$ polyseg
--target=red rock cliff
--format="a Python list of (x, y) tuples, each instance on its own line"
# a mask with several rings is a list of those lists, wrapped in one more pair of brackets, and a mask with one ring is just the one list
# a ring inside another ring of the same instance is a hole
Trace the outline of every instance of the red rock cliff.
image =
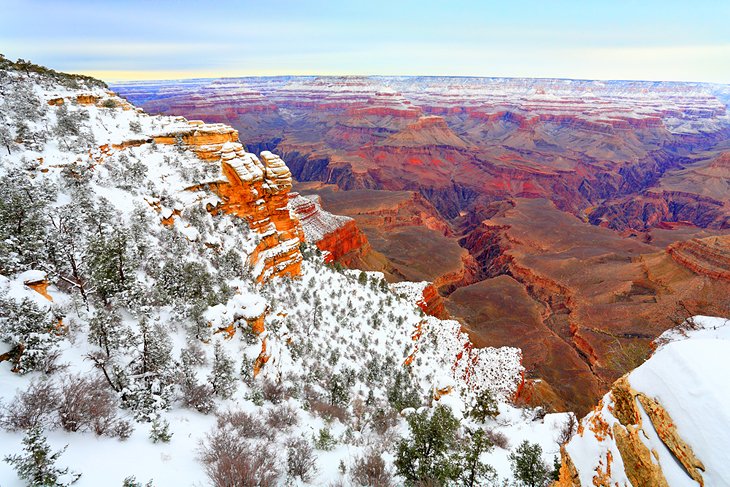
[(298, 219), (292, 216), (288, 207), (289, 193), (292, 183), (291, 173), (282, 159), (267, 151), (261, 152), (261, 160), (253, 154), (247, 152), (239, 141), (237, 131), (223, 124), (209, 124), (193, 121), (173, 132), (153, 138), (157, 144), (182, 144), (192, 150), (203, 160), (209, 162), (219, 162), (225, 179), (210, 185), (223, 201), (216, 209), (245, 219), (252, 230), (260, 236), (260, 241), (247, 260), (257, 281), (262, 282), (276, 276), (286, 275), (295, 276), (300, 275), (302, 257), (299, 247), (304, 238)]

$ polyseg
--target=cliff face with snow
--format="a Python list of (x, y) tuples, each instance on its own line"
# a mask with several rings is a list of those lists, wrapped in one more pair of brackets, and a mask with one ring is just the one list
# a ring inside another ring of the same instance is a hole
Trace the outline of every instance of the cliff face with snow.
[(577, 435), (563, 447), (561, 477), (558, 486), (712, 486), (727, 485), (730, 480), (730, 470), (727, 460), (727, 446), (730, 442), (730, 432), (727, 427), (730, 422), (730, 390), (727, 386), (726, 365), (730, 347), (730, 320), (698, 316), (689, 320), (682, 329), (668, 331), (657, 339), (658, 349), (648, 361), (616, 382), (595, 409), (580, 422)]
[[(218, 460), (201, 460), (200, 448), (233, 427), (227, 412), (245, 416), (254, 428), (236, 439), (239, 446), (263, 452), (264, 470), (271, 484), (322, 485), (340, 479), (358, 457), (377, 450), (391, 473), (396, 440), (408, 433), (400, 409), (446, 404), (467, 428), (487, 428), (510, 439), (481, 458), (506, 479), (511, 476), (506, 454), (524, 438), (541, 444), (546, 462), (558, 451), (554, 440), (564, 415), (549, 415), (532, 423), (530, 411), (517, 410), (508, 402), (522, 381), (521, 351), (512, 347), (474, 349), (458, 323), (423, 315), (413, 299), (390, 291), (380, 274), (335, 270), (317, 251), (299, 246), (307, 234), (327, 234), (329, 227), (307, 230), (290, 206), (291, 175), (283, 160), (270, 152), (248, 153), (231, 127), (143, 113), (98, 83), (36, 69), (23, 70), (3, 60), (0, 72), (1, 184), (0, 341), (0, 457), (20, 452), (25, 424), (14, 408), (43, 389), (67, 398), (69, 385), (91, 380), (106, 399), (114, 429), (69, 422), (63, 400), (47, 401), (34, 418), (54, 449), (69, 445), (61, 461), (81, 473), (80, 486), (115, 485), (131, 474), (160, 486), (207, 483), (206, 470)], [(315, 446), (312, 472), (294, 479), (287, 472), (287, 453), (299, 438)], [(499, 418), (480, 423), (465, 416), (479, 391), (492, 389), (499, 401)], [(0, 462), (0, 483), (5, 486), (21, 485), (10, 465)], [(150, 441), (160, 424), (169, 425), (172, 439)]]

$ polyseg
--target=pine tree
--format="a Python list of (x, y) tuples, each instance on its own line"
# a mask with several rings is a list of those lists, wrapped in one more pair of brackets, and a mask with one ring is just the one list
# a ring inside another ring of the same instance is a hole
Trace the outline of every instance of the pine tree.
[(214, 346), (214, 358), (212, 370), (209, 379), (215, 393), (222, 398), (229, 398), (236, 389), (234, 367), (233, 361), (225, 352), (220, 342), (216, 342)]
[(30, 299), (25, 298), (19, 303), (8, 297), (0, 296), (0, 340), (10, 344), (13, 351), (14, 371), (23, 374), (31, 371), (43, 369), (61, 337), (55, 328), (56, 319), (51, 310), (43, 310)]
[(124, 327), (120, 315), (115, 311), (102, 308), (97, 310), (89, 321), (89, 331), (88, 338), (89, 342), (100, 347), (109, 358), (113, 355), (125, 344), (128, 335)]
[[(69, 468), (59, 468), (55, 464), (58, 459), (65, 451), (67, 447), (53, 453), (44, 436), (42, 430), (38, 427), (32, 427), (27, 433), (23, 440), (25, 455), (13, 455), (4, 457), (4, 461), (13, 466), (20, 478), (27, 481), (29, 486), (36, 487), (64, 487), (75, 483), (82, 475), (78, 473), (69, 473)], [(68, 476), (70, 480), (63, 479)]]
[(469, 487), (496, 485), (497, 477), (496, 472), (493, 467), (480, 461), (480, 457), (483, 453), (487, 453), (493, 449), (493, 444), (482, 429), (473, 430), (468, 432), (468, 442), (464, 449), (461, 460), (461, 474), (459, 478), (460, 484)]
[(125, 290), (130, 283), (129, 281), (132, 276), (132, 265), (129, 247), (129, 236), (125, 227), (115, 226), (104, 230), (99, 234), (95, 234), (89, 241), (87, 246), (88, 262), (91, 280), (95, 287), (96, 292), (106, 304), (112, 296)]
[(56, 197), (54, 187), (39, 189), (23, 170), (17, 167), (12, 167), (0, 177), (0, 273), (9, 274), (26, 270), (37, 266), (45, 260), (45, 244), (47, 240), (46, 217), (46, 210), (49, 202)]
[(47, 246), (48, 260), (52, 267), (54, 274), (66, 284), (70, 284), (74, 289), (78, 290), (88, 310), (89, 306), (89, 298), (87, 289), (89, 277), (88, 272), (86, 247), (84, 243), (84, 224), (83, 217), (84, 209), (77, 203), (78, 199), (74, 198), (74, 203), (50, 211), (50, 228)]
[(70, 114), (66, 102), (57, 109), (56, 113), (57, 121), (54, 130), (55, 135), (59, 137), (77, 136), (80, 135), (81, 129), (79, 121), (81, 117)]
[(140, 373), (146, 375), (161, 376), (165, 375), (170, 371), (170, 367), (172, 363), (172, 344), (168, 333), (159, 323), (151, 326), (146, 318), (142, 318), (139, 326), (140, 330), (142, 350), (140, 357)]
[(170, 431), (170, 426), (168, 421), (157, 417), (152, 421), (152, 425), (150, 433), (150, 439), (155, 443), (163, 442), (164, 443), (169, 443), (173, 435)]
[(0, 120), (0, 145), (4, 146), (7, 151), (7, 154), (10, 155), (12, 150), (15, 148), (15, 142), (10, 132), (9, 126), (5, 125), (4, 121)]
[(525, 440), (520, 445), (514, 452), (510, 453), (509, 458), (512, 465), (513, 476), (520, 482), (520, 485), (527, 487), (542, 487), (547, 485), (550, 481), (550, 470), (548, 466), (542, 459), (542, 449), (537, 443), (533, 444)]
[(433, 411), (424, 411), (420, 413), (412, 413), (407, 418), (410, 431), (410, 437), (399, 442), (396, 455), (395, 466), (399, 474), (405, 478), (408, 485), (413, 485), (421, 483), (443, 485), (458, 478), (461, 472), (458, 455), (454, 455), (458, 446), (457, 435), (460, 425), (458, 421), (445, 406), (438, 405)]
[(488, 419), (493, 419), (499, 415), (498, 403), (494, 396), (494, 393), (489, 389), (484, 389), (477, 394), (475, 401), (475, 403), (469, 414), (473, 418), (479, 422), (483, 422)]

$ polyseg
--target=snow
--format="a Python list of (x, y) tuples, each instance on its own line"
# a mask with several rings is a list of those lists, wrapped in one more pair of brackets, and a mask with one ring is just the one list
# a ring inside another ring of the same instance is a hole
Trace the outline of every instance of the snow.
[[(657, 400), (670, 415), (680, 435), (705, 465), (704, 479), (706, 485), (722, 485), (730, 481), (730, 464), (727, 460), (726, 448), (721, 445), (730, 445), (730, 407), (730, 386), (727, 379), (727, 366), (730, 355), (730, 342), (726, 339), (709, 339), (694, 338), (667, 344), (649, 361), (629, 375), (629, 381), (634, 388)], [(682, 481), (688, 477), (682, 468), (668, 470), (675, 461), (670, 455), (660, 456), (660, 462), (671, 485), (696, 485)]]
[(34, 283), (42, 281), (46, 279), (47, 275), (46, 271), (38, 270), (29, 270), (19, 274), (17, 277), (18, 280), (24, 283)]
[[(679, 435), (691, 448), (695, 455), (706, 466), (703, 475), (704, 485), (730, 485), (730, 465), (727, 461), (726, 451), (730, 443), (730, 431), (727, 427), (730, 422), (730, 390), (727, 379), (727, 358), (730, 354), (730, 320), (715, 317), (695, 316), (682, 326), (667, 331), (656, 340), (659, 345), (653, 356), (627, 376), (632, 388), (657, 401), (669, 414)], [(608, 452), (612, 455), (611, 482), (620, 485), (631, 485), (625, 473), (622, 459), (615, 442), (609, 439), (597, 438), (588, 425), (592, 417), (598, 416), (611, 427), (619, 421), (612, 414), (613, 400), (608, 393), (603, 399), (600, 411), (590, 413), (583, 422), (586, 426), (584, 434), (576, 436), (565, 446), (578, 471), (582, 483), (590, 486), (600, 461), (605, 465)], [(639, 436), (649, 450), (656, 451), (662, 472), (671, 486), (697, 486), (696, 482), (691, 479), (659, 437), (643, 407), (636, 401), (641, 416), (644, 433)]]

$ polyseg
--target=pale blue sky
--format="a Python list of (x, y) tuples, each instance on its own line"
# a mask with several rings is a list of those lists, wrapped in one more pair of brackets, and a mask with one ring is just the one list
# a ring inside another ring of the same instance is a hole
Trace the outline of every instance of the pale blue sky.
[(0, 0), (0, 52), (11, 58), (21, 57), (65, 71), (90, 73), (108, 79), (294, 74), (465, 75), (713, 81), (730, 84), (730, 0), (660, 1), (592, 0), (410, 1), (241, 0), (237, 1), (139, 0), (120, 1)]

